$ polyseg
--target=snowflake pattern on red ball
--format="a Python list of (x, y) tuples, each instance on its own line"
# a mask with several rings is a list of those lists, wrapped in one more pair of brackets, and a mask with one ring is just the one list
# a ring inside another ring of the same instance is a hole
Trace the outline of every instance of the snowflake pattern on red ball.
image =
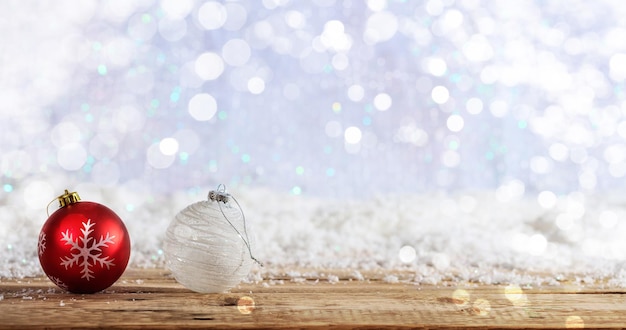
[(52, 276), (50, 276), (49, 279), (59, 287), (65, 290), (68, 290), (69, 288), (69, 286), (65, 284), (62, 280), (56, 277)]
[(38, 250), (39, 256), (42, 256), (46, 248), (46, 235), (44, 232), (40, 232), (38, 242)]
[(108, 270), (111, 266), (116, 266), (113, 262), (115, 259), (109, 259), (109, 256), (102, 257), (102, 252), (101, 248), (106, 247), (110, 244), (115, 244), (114, 240), (115, 236), (111, 236), (107, 231), (106, 237), (102, 236), (97, 242), (91, 235), (94, 231), (93, 226), (96, 224), (89, 219), (83, 223), (83, 229), (81, 229), (82, 236), (74, 240), (73, 236), (67, 229), (62, 235), (62, 241), (67, 245), (71, 245), (71, 256), (66, 256), (61, 258), (61, 264), (67, 269), (71, 267), (75, 264), (81, 268), (81, 278), (85, 278), (88, 281), (96, 276), (93, 275), (94, 271), (90, 267), (94, 266), (99, 263), (101, 267), (106, 266)]

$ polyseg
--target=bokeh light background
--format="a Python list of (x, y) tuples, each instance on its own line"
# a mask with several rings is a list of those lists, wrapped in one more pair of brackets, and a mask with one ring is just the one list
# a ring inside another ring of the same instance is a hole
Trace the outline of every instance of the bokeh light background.
[[(411, 1), (390, 0), (236, 1), (146, 0), (68, 1), (3, 1), (0, 5), (5, 17), (0, 21), (0, 133), (3, 216), (0, 237), (6, 241), (10, 274), (34, 264), (24, 238), (35, 237), (44, 219), (45, 205), (67, 187), (92, 193), (90, 200), (102, 199), (125, 214), (148, 212), (128, 224), (139, 232), (154, 216), (159, 234), (175, 211), (205, 195), (207, 188), (222, 183), (248, 200), (247, 212), (261, 224), (261, 240), (274, 248), (264, 256), (277, 262), (304, 260), (315, 253), (317, 245), (291, 246), (301, 235), (285, 240), (299, 231), (325, 232), (319, 246), (334, 246), (361, 225), (365, 236), (386, 227), (376, 239), (385, 239), (379, 258), (395, 264), (422, 264), (425, 257), (436, 270), (472, 257), (456, 256), (442, 247), (474, 230), (475, 236), (459, 240), (459, 252), (477, 240), (506, 230), (503, 246), (476, 247), (476, 260), (499, 251), (505, 256), (495, 261), (514, 260), (517, 253), (533, 256), (560, 255), (570, 266), (577, 254), (620, 261), (626, 254), (626, 246), (621, 242), (623, 209), (616, 197), (622, 192), (626, 173), (626, 107), (624, 85), (626, 69), (626, 6), (620, 1), (503, 1), (445, 0)], [(138, 251), (159, 261), (159, 236), (153, 241), (138, 241)], [(313, 226), (279, 229), (285, 213)], [(292, 260), (271, 253), (292, 250), (310, 249)], [(369, 244), (355, 244), (342, 251), (348, 259)], [(326, 227), (317, 218), (332, 219), (337, 212), (343, 215)], [(370, 207), (371, 213), (355, 214), (345, 210)], [(16, 221), (28, 223), (15, 235)], [(418, 213), (431, 210), (428, 222)], [(424, 226), (439, 236), (418, 231)], [(513, 210), (527, 212), (522, 215), (506, 215)], [(340, 223), (355, 225), (342, 232)]]

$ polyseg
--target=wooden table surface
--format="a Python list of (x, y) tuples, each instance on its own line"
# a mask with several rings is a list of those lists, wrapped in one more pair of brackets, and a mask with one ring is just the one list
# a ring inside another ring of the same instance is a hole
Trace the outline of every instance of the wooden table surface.
[(408, 283), (383, 281), (379, 275), (363, 281), (350, 279), (346, 276), (324, 280), (301, 279), (294, 281), (278, 276), (255, 283), (239, 285), (228, 293), (216, 294), (201, 294), (190, 291), (178, 284), (165, 269), (129, 269), (115, 285), (101, 293), (80, 295), (67, 293), (53, 286), (47, 278), (0, 279), (0, 328), (237, 328), (274, 328), (307, 329), (341, 328), (345, 329), (422, 328), (626, 328), (626, 290), (613, 290), (564, 284), (546, 287), (522, 287), (515, 285), (482, 285), (469, 283), (461, 285), (419, 285)]

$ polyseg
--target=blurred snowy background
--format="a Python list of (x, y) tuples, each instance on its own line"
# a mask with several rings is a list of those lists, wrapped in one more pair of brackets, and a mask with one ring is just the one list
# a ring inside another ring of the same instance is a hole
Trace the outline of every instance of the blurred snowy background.
[(256, 226), (260, 257), (274, 265), (289, 264), (416, 269), (416, 274), (471, 277), (469, 269), (526, 269), (555, 272), (579, 269), (600, 276), (621, 276), (621, 260), (626, 258), (624, 181), (626, 174), (626, 108), (624, 84), (626, 77), (626, 4), (620, 1), (521, 1), (431, 0), (425, 1), (377, 0), (332, 0), (194, 1), (190, 0), (32, 1), (1, 1), (0, 40), (0, 233), (2, 277), (40, 273), (34, 249), (38, 232), (46, 217), (45, 205), (67, 188), (76, 191), (86, 200), (102, 202), (117, 211), (127, 223), (134, 241), (133, 265), (161, 265), (160, 242), (169, 220), (183, 207), (206, 197), (207, 191), (222, 183), (240, 200), (252, 225)]

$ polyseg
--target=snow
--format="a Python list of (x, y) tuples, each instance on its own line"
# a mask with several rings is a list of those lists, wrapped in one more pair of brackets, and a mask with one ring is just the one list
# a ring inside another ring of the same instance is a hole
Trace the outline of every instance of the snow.
[[(607, 211), (621, 219), (626, 213), (626, 201), (618, 196), (585, 196), (574, 194), (559, 196), (552, 207), (544, 208), (533, 196), (521, 196), (513, 200), (499, 201), (495, 191), (451, 194), (391, 195), (367, 199), (334, 200), (277, 193), (266, 189), (240, 188), (229, 192), (237, 198), (245, 213), (249, 232), (254, 238), (253, 252), (266, 266), (255, 265), (249, 279), (260, 281), (263, 274), (285, 274), (286, 278), (296, 282), (306, 278), (334, 281), (334, 275), (326, 275), (322, 272), (303, 272), (302, 269), (344, 269), (353, 279), (364, 280), (373, 272), (387, 272), (389, 281), (395, 278), (421, 284), (476, 282), (491, 284), (505, 283), (558, 285), (565, 279), (581, 285), (604, 282), (611, 286), (626, 287), (626, 272), (623, 262), (626, 258), (626, 224), (619, 221), (606, 222)], [(132, 240), (131, 267), (164, 267), (164, 257), (160, 251), (167, 226), (180, 209), (206, 197), (206, 193), (177, 192), (169, 196), (151, 196), (140, 206), (130, 211), (120, 206), (114, 196), (132, 194), (128, 191), (103, 191), (96, 194), (98, 201), (113, 208), (125, 220)], [(38, 264), (36, 244), (41, 223), (15, 212), (4, 225), (19, 230), (14, 234), (3, 234), (0, 240), (8, 243), (0, 257), (0, 277), (42, 276), (42, 271)], [(415, 251), (415, 258), (409, 262), (401, 257), (401, 249), (410, 245)], [(468, 199), (472, 199), (471, 207), (462, 206)], [(566, 225), (561, 224), (563, 217), (570, 217)], [(85, 224), (85, 236), (89, 231), (90, 222)], [(99, 244), (107, 243), (105, 237)]]
[(351, 274), (351, 278), (352, 278), (359, 281), (363, 281), (365, 279), (363, 275), (357, 270), (353, 270)]
[(399, 281), (398, 277), (394, 275), (387, 275), (383, 278), (383, 282), (388, 283), (398, 283)]

